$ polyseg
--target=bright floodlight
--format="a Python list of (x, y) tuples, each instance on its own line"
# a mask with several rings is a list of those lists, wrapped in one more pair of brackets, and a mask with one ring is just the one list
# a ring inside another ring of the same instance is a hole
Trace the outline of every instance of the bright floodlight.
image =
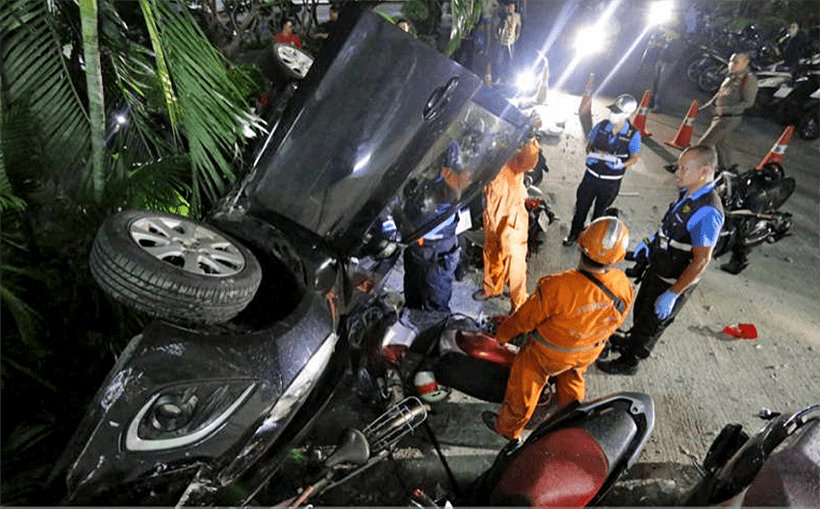
[(660, 0), (655, 2), (650, 6), (649, 19), (649, 23), (655, 25), (660, 25), (666, 23), (672, 18), (673, 7), (674, 3), (670, 0)]
[(600, 51), (602, 45), (600, 43), (600, 30), (596, 30), (599, 26), (583, 28), (576, 34), (575, 45), (578, 55), (590, 55)]
[(127, 119), (125, 115), (121, 114), (117, 114), (115, 118), (116, 123), (121, 126), (127, 123)]
[(532, 72), (527, 71), (519, 74), (516, 79), (516, 85), (520, 92), (527, 92), (532, 90), (536, 86), (537, 82), (536, 78)]

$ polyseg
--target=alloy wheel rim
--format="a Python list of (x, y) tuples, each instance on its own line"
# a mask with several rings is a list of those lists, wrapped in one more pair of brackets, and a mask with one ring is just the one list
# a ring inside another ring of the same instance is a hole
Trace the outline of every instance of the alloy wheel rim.
[(157, 216), (149, 216), (137, 219), (129, 225), (129, 235), (141, 249), (156, 259), (192, 274), (215, 277), (229, 277), (237, 274), (245, 268), (246, 260), (235, 244), (215, 231), (189, 220)]

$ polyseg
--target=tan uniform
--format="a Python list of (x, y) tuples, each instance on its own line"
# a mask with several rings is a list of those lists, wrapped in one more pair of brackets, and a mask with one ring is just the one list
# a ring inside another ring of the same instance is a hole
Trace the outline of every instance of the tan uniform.
[(713, 116), (710, 126), (697, 143), (715, 146), (718, 153), (719, 166), (724, 169), (728, 169), (731, 165), (730, 150), (728, 139), (741, 123), (743, 112), (754, 104), (758, 86), (756, 75), (747, 71), (737, 76), (727, 76), (717, 93), (704, 106), (711, 104), (721, 108), (721, 114)]
[(512, 366), (503, 404), (497, 420), (496, 431), (507, 438), (518, 438), (535, 410), (541, 393), (550, 377), (556, 377), (557, 404), (561, 407), (585, 397), (585, 382), (583, 376), (587, 368), (599, 355), (609, 337), (623, 322), (634, 299), (634, 289), (622, 270), (610, 269), (604, 273), (592, 273), (595, 277), (624, 302), (626, 308), (623, 313), (619, 313), (608, 296), (576, 268), (559, 273), (547, 276), (539, 280), (536, 290), (516, 312), (499, 327), (496, 340), (503, 345), (519, 334), (529, 334), (529, 338), (516, 356)]

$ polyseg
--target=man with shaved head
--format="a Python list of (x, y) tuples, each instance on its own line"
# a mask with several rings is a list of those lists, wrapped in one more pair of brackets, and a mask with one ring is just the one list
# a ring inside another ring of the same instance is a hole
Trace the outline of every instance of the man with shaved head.
[(681, 191), (678, 200), (670, 205), (657, 232), (650, 238), (644, 238), (634, 250), (635, 259), (645, 257), (649, 264), (635, 300), (632, 329), (623, 336), (609, 338), (613, 348), (621, 352), (621, 357), (610, 361), (600, 360), (595, 365), (605, 373), (631, 375), (636, 374), (639, 361), (648, 357), (665, 330), (672, 322), (690, 296), (709, 263), (723, 224), (724, 216), (720, 199), (715, 189), (714, 175), (718, 157), (713, 146), (697, 145), (683, 151), (679, 157), (675, 183)]

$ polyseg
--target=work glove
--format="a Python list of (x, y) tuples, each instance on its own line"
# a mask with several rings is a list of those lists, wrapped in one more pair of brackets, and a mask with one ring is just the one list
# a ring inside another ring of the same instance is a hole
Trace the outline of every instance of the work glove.
[(654, 240), (654, 235), (652, 238), (644, 237), (635, 248), (633, 252), (633, 256), (635, 260), (639, 260), (642, 257), (648, 259), (649, 257), (649, 245)]
[(667, 290), (658, 297), (655, 303), (655, 312), (659, 319), (664, 320), (670, 316), (678, 296), (670, 290)]

